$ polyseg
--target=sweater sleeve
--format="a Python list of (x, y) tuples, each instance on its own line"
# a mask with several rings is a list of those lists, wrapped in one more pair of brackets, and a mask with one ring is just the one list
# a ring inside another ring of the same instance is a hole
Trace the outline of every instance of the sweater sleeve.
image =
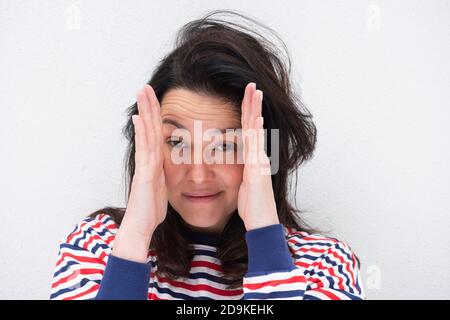
[(58, 255), (55, 270), (52, 281), (50, 299), (55, 300), (129, 299), (147, 299), (150, 273), (150, 264), (138, 263), (118, 258), (111, 255), (112, 247), (117, 228), (109, 216), (102, 214), (92, 218), (87, 218), (80, 222), (71, 233), (60, 242)]
[(285, 300), (290, 299), (296, 300), (329, 299), (337, 300), (346, 299), (365, 299), (361, 284), (359, 272), (354, 255), (346, 244), (338, 241), (323, 242), (324, 249), (319, 249), (313, 245), (309, 245), (307, 251), (315, 252), (315, 256), (307, 256), (314, 261), (307, 263), (302, 262), (304, 257), (297, 253), (293, 254), (300, 260), (292, 259), (284, 233), (282, 224), (277, 224), (246, 232), (246, 238), (249, 258), (248, 271), (243, 280), (244, 300), (281, 299)]

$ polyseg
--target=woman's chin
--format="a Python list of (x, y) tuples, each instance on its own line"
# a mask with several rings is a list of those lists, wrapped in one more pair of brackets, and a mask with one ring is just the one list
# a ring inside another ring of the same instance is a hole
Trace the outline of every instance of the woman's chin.
[(202, 217), (198, 217), (192, 218), (181, 215), (183, 219), (187, 225), (193, 228), (198, 228), (199, 230), (197, 231), (201, 231), (202, 228), (206, 231), (213, 229), (218, 225), (220, 224), (220, 218), (218, 217), (214, 217), (209, 218), (202, 215)]

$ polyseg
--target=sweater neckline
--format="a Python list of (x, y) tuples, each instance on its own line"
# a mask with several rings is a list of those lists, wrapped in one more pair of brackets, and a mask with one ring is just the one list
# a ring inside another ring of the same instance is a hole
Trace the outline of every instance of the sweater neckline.
[(195, 231), (185, 226), (184, 231), (187, 237), (191, 242), (191, 243), (208, 245), (217, 247), (220, 243), (221, 237), (218, 235), (197, 231)]

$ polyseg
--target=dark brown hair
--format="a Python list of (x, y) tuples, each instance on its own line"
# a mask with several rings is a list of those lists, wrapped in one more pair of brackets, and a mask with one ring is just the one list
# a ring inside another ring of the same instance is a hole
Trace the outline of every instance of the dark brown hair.
[[(148, 82), (153, 88), (159, 101), (169, 89), (182, 88), (216, 97), (232, 103), (239, 115), (245, 87), (249, 82), (255, 82), (257, 87), (264, 92), (262, 112), (265, 130), (279, 129), (279, 170), (271, 176), (279, 220), (286, 227), (294, 228), (299, 231), (314, 232), (299, 216), (300, 212), (288, 201), (289, 173), (296, 173), (295, 191), (297, 183), (297, 169), (306, 160), (312, 156), (316, 141), (316, 128), (311, 120), (312, 116), (292, 89), (290, 80), (291, 66), (289, 54), (284, 43), (274, 31), (253, 19), (231, 10), (216, 10), (207, 14), (202, 18), (185, 24), (176, 37), (175, 49), (162, 59)], [(157, 256), (157, 273), (173, 279), (189, 276), (190, 264), (194, 251), (183, 231), (183, 221), (181, 217), (169, 203), (167, 217), (156, 229), (153, 235), (150, 246)], [(236, 209), (223, 231), (216, 255), (221, 261), (224, 279), (230, 289), (242, 286), (242, 280), (247, 270), (248, 259), (244, 225)], [(138, 113), (136, 102), (127, 109), (128, 120), (122, 131), (129, 143), (125, 158), (127, 194), (128, 199), (135, 167), (134, 156), (135, 152), (134, 133), (131, 116)], [(119, 226), (126, 208), (106, 207), (91, 214), (90, 218), (102, 213), (109, 214)], [(261, 34), (256, 32), (258, 26), (265, 29), (279, 42), (279, 47)], [(242, 24), (220, 19), (219, 15), (242, 19)], [(272, 145), (268, 140), (266, 151), (270, 158)]]

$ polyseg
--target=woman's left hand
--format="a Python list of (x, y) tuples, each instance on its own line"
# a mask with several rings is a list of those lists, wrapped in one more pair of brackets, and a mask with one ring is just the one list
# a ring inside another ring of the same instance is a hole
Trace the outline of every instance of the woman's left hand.
[(243, 144), (243, 157), (244, 163), (243, 180), (240, 187), (238, 197), (238, 212), (244, 223), (247, 231), (279, 223), (275, 200), (272, 186), (270, 161), (264, 150), (264, 130), (262, 122), (262, 103), (263, 95), (261, 90), (256, 90), (256, 85), (250, 82), (246, 87), (241, 109), (241, 116)]

